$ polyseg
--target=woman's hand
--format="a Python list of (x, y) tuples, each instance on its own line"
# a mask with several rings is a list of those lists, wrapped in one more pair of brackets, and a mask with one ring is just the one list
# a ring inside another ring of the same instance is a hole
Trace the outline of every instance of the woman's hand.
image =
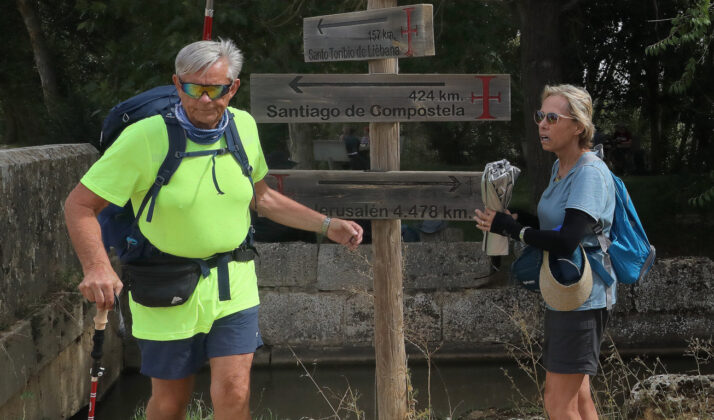
[(477, 209), (475, 211), (475, 215), (473, 218), (477, 223), (477, 228), (485, 232), (489, 232), (492, 223), (496, 213), (496, 211), (491, 209), (485, 208), (484, 211)]
[[(485, 207), (484, 211), (477, 209), (475, 211), (476, 217), (475, 215), (473, 219), (477, 222), (477, 228), (485, 232), (492, 232), (502, 234), (503, 224), (510, 225), (512, 223), (502, 223), (506, 220), (501, 219), (501, 223), (499, 223), (497, 227), (499, 229), (492, 230), (494, 220), (499, 212)], [(505, 210), (504, 214), (511, 216), (513, 220), (517, 220), (519, 214), (511, 214), (509, 210)]]

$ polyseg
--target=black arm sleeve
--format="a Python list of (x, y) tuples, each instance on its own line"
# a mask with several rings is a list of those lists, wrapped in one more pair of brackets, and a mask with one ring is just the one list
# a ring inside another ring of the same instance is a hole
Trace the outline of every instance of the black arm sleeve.
[[(563, 223), (559, 231), (551, 230), (527, 229), (524, 234), (524, 243), (546, 250), (558, 256), (567, 256), (571, 255), (586, 235), (592, 233), (592, 227), (596, 222), (591, 216), (580, 210), (568, 208), (566, 209)], [(510, 236), (519, 241), (520, 230), (524, 227), (510, 216), (504, 213), (497, 213), (491, 225), (491, 232), (506, 236)]]
[(541, 230), (529, 229), (524, 234), (524, 241), (525, 243), (551, 252), (557, 256), (568, 256), (572, 254), (585, 236), (592, 233), (592, 228), (596, 221), (588, 214), (580, 210), (568, 208), (565, 212), (564, 220), (560, 231), (548, 230)]

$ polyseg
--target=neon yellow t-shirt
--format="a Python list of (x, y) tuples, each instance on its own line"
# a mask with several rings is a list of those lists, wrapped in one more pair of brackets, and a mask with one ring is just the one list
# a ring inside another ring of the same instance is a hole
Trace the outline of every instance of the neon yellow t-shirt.
[[(250, 224), (249, 204), (254, 194), (249, 181), (242, 173), (241, 167), (230, 153), (215, 157), (216, 180), (223, 194), (219, 194), (213, 181), (211, 156), (185, 157), (167, 185), (161, 188), (157, 198), (151, 223), (146, 222), (146, 208), (139, 222), (140, 229), (150, 242), (164, 252), (183, 257), (204, 258), (236, 248), (246, 237)], [(214, 320), (257, 305), (259, 301), (254, 265), (252, 261), (243, 263), (233, 262), (229, 263), (231, 301), (218, 301), (217, 273), (215, 267), (208, 278), (202, 278), (192, 297), (182, 305), (166, 308), (148, 308), (129, 300), (133, 318), (133, 335), (138, 338), (156, 340), (171, 340), (187, 338), (196, 334), (209, 332)], [(99, 196), (116, 205), (123, 206), (131, 199), (135, 213), (153, 182), (168, 150), (168, 134), (162, 117), (158, 115), (140, 121), (126, 128), (113, 144), (82, 178), (81, 183)], [(247, 112), (229, 108), (234, 116), (239, 135), (253, 170), (252, 175), (254, 182), (261, 181), (268, 171), (262, 151), (255, 122)], [(201, 145), (187, 140), (187, 151), (213, 150), (226, 146), (225, 136), (212, 145)]]

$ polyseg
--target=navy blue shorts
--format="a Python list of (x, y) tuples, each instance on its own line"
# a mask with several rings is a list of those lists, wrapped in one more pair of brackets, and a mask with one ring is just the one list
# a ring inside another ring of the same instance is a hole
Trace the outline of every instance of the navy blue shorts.
[(185, 378), (197, 373), (210, 358), (233, 355), (254, 353), (256, 349), (263, 345), (258, 326), (258, 311), (259, 305), (215, 320), (208, 334), (201, 333), (186, 339), (166, 341), (160, 341), (137, 339), (141, 353), (141, 373), (149, 377), (168, 380)]

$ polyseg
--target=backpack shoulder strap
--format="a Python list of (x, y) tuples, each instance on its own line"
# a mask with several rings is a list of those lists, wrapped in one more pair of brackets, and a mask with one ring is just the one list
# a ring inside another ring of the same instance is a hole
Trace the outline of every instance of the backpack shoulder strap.
[(186, 148), (186, 138), (184, 130), (179, 124), (171, 109), (166, 112), (162, 112), (162, 116), (166, 125), (168, 137), (168, 151), (157, 173), (156, 179), (145, 196), (137, 213), (134, 224), (138, 222), (147, 204), (149, 204), (146, 221), (151, 223), (154, 209), (159, 190), (168, 183), (182, 161), (182, 153)]
[[(228, 127), (226, 130), (226, 141), (228, 150), (234, 157), (241, 167), (243, 173), (250, 181), (253, 192), (253, 199), (257, 212), (257, 201), (254, 182), (252, 176), (253, 169), (248, 158), (238, 132), (233, 113), (229, 111), (229, 122)], [(248, 232), (248, 236), (246, 239), (248, 247), (255, 249), (253, 245), (254, 241), (253, 238), (254, 230), (251, 220), (251, 225)]]
[(226, 142), (228, 148), (240, 165), (245, 176), (250, 178), (252, 184), (253, 184), (252, 177), (252, 171), (253, 169), (250, 163), (237, 130), (237, 126), (236, 126), (233, 113), (229, 112), (229, 124), (226, 133)]
[[(591, 255), (589, 258), (592, 268), (607, 285), (608, 287), (607, 295), (608, 303), (608, 309), (610, 305), (610, 295), (609, 288), (614, 282), (614, 280), (610, 274), (611, 268), (611, 262), (609, 254), (607, 252), (611, 244), (611, 240), (604, 234), (603, 227), (599, 220), (598, 220), (592, 228), (593, 232), (596, 236), (599, 244), (599, 247), (603, 254), (603, 264), (596, 260)], [(602, 146), (598, 145), (591, 153), (585, 153), (583, 157), (582, 156), (581, 166), (595, 162), (602, 159), (604, 155), (602, 150)], [(608, 170), (612, 178), (614, 176), (611, 171)]]

